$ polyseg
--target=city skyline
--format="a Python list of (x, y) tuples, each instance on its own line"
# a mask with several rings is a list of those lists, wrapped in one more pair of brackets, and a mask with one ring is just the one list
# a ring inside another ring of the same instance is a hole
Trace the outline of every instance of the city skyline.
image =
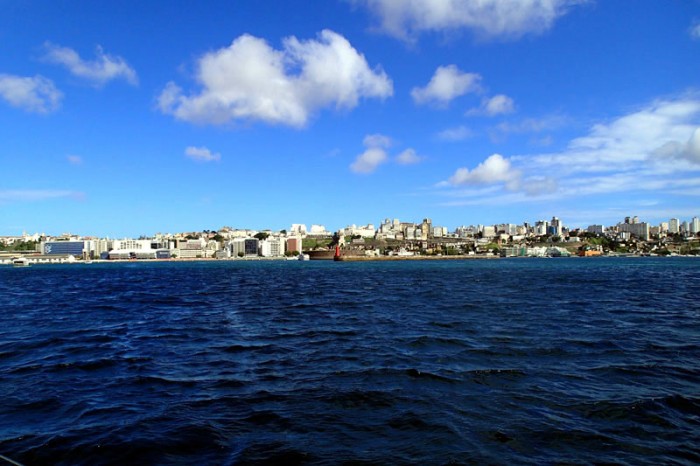
[(133, 237), (158, 231), (192, 231), (223, 226), (281, 230), (296, 222), (323, 224), (332, 232), (349, 224), (375, 223), (388, 216), (416, 221), (426, 216), (451, 229), (460, 225), (532, 222), (558, 216), (573, 228), (615, 223), (632, 214), (654, 224), (697, 216), (700, 196), (700, 92), (696, 67), (700, 49), (700, 2), (547, 0), (536, 2), (414, 1), (397, 6), (389, 0), (332, 1), (313, 4), (296, 0), (270, 6), (246, 0), (198, 5), (132, 2), (100, 5), (89, 2), (21, 2), (6, 4), (0, 22), (0, 153), (4, 176), (0, 188), (0, 236), (28, 231), (83, 232), (97, 236)]

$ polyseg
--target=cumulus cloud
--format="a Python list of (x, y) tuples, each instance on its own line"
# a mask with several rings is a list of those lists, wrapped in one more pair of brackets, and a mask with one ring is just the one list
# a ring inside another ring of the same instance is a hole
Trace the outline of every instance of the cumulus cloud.
[(96, 59), (91, 61), (83, 60), (76, 51), (68, 47), (64, 47), (47, 42), (44, 45), (46, 52), (43, 58), (49, 62), (65, 66), (71, 74), (89, 81), (98, 86), (102, 86), (109, 81), (122, 78), (132, 85), (138, 84), (138, 79), (135, 71), (122, 57), (107, 55), (99, 45), (96, 49)]
[(469, 30), (479, 37), (486, 38), (517, 38), (527, 34), (536, 34), (548, 30), (558, 18), (565, 14), (569, 8), (577, 4), (584, 3), (588, 0), (354, 0), (367, 8), (379, 20), (379, 28), (387, 34), (405, 40), (414, 40), (416, 36), (423, 32), (435, 32), (461, 30)]
[(396, 158), (397, 162), (402, 165), (409, 165), (416, 164), (422, 161), (422, 157), (419, 156), (414, 149), (409, 148), (401, 152)]
[(358, 156), (356, 160), (352, 163), (350, 167), (353, 172), (363, 174), (368, 174), (374, 172), (378, 166), (387, 160), (387, 155), (385, 150), (380, 148), (367, 148), (363, 153)]
[(489, 98), (484, 98), (480, 107), (475, 109), (469, 110), (467, 113), (468, 116), (477, 115), (494, 116), (513, 113), (515, 110), (515, 105), (513, 99), (503, 94), (499, 94)]
[(386, 136), (379, 134), (375, 134), (366, 136), (363, 141), (366, 149), (362, 154), (358, 155), (356, 159), (350, 166), (351, 171), (360, 174), (368, 174), (374, 172), (377, 167), (388, 160), (388, 156), (386, 150), (391, 144), (391, 139)]
[(249, 35), (243, 35), (234, 40), (230, 46), (206, 54), (198, 60), (196, 78), (201, 87), (200, 91), (187, 94), (173, 82), (168, 83), (159, 96), (158, 105), (163, 112), (184, 121), (208, 124), (223, 124), (237, 120), (254, 120), (297, 127), (303, 127), (313, 114), (323, 108), (350, 109), (356, 107), (362, 98), (386, 98), (393, 94), (393, 83), (381, 68), (371, 69), (366, 60), (344, 37), (330, 30), (324, 30), (313, 40), (301, 41), (294, 37), (284, 38), (282, 50), (273, 49), (265, 40)]
[(457, 127), (449, 128), (442, 131), (437, 134), (437, 138), (444, 141), (459, 141), (464, 140), (473, 136), (473, 131), (467, 127), (462, 125)]
[(499, 154), (493, 154), (471, 170), (467, 168), (459, 168), (448, 180), (451, 185), (476, 185), (500, 183), (506, 183), (509, 187), (513, 187), (520, 177), (520, 172), (513, 168), (510, 161)]
[(54, 111), (59, 108), (63, 95), (55, 86), (51, 80), (39, 75), (32, 77), (24, 77), (4, 74), (0, 74), (0, 97), (14, 107), (20, 108), (26, 111), (45, 114)]
[(208, 148), (204, 147), (198, 147), (190, 146), (185, 149), (185, 155), (190, 158), (197, 161), (205, 162), (220, 161), (221, 157), (220, 153), (212, 153)]
[(466, 73), (461, 71), (454, 65), (442, 66), (437, 68), (429, 83), (424, 88), (416, 87), (412, 89), (411, 95), (415, 103), (420, 104), (433, 103), (441, 106), (445, 106), (454, 99), (467, 93), (480, 91), (480, 86), (481, 76), (474, 73)]

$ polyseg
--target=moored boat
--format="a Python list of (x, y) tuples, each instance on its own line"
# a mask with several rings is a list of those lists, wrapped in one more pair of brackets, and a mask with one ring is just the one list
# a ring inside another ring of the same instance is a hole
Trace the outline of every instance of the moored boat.
[(31, 265), (29, 261), (26, 257), (20, 257), (13, 259), (12, 263), (14, 267), (27, 267)]

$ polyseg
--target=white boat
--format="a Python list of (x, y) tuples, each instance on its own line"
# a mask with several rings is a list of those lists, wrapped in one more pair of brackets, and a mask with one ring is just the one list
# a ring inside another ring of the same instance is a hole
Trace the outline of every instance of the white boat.
[(27, 267), (31, 265), (28, 259), (24, 257), (21, 257), (13, 259), (13, 263), (12, 261), (14, 267)]
[(299, 254), (297, 260), (302, 261), (306, 261), (310, 260), (310, 258), (309, 254)]

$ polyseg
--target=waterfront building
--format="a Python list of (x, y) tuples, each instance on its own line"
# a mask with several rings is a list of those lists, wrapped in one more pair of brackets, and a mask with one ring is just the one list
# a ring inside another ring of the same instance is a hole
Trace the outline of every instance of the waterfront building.
[(284, 255), (286, 242), (283, 238), (277, 237), (269, 237), (259, 242), (259, 255), (263, 257), (279, 257)]
[(71, 240), (61, 241), (42, 241), (40, 244), (40, 252), (45, 255), (71, 255), (77, 257), (83, 257), (85, 250), (85, 241)]
[(237, 237), (230, 241), (226, 243), (226, 247), (230, 252), (230, 256), (236, 258), (245, 255), (245, 238)]
[(299, 236), (291, 236), (286, 239), (286, 250), (289, 251), (293, 251), (291, 252), (297, 251), (298, 253), (302, 253), (303, 246), (302, 245), (302, 238)]
[(244, 241), (244, 256), (257, 256), (259, 249), (259, 240), (256, 238), (245, 238)]
[(700, 233), (700, 218), (697, 217), (693, 217), (692, 221), (690, 223), (690, 231), (693, 235), (694, 234)]
[(113, 240), (111, 245), (112, 249), (125, 250), (148, 250), (152, 249), (152, 240), (149, 239), (147, 240), (121, 239), (123, 240)]
[[(219, 245), (214, 241), (210, 242), (202, 238), (198, 238), (196, 239), (191, 239), (179, 241), (177, 243), (177, 247), (174, 251), (176, 256), (183, 258), (201, 258), (212, 257)], [(214, 246), (210, 244), (214, 242)]]

